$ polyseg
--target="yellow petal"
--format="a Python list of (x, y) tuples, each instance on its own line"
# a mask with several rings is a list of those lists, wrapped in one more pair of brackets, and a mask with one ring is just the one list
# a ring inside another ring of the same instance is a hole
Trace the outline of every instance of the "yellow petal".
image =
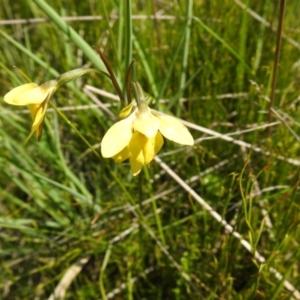
[(23, 105), (38, 104), (44, 102), (44, 101), (49, 99), (55, 91), (56, 89), (56, 80), (51, 80), (41, 85), (29, 90), (20, 93), (14, 97), (14, 104), (17, 105)]
[(130, 104), (121, 110), (118, 116), (121, 119), (123, 119), (129, 115), (132, 111), (133, 107), (136, 103), (136, 101), (132, 101)]
[(127, 145), (123, 150), (114, 156), (112, 157), (116, 163), (118, 163), (122, 162), (127, 159), (129, 158), (129, 151)]
[(138, 162), (135, 160), (131, 158), (130, 161), (131, 170), (133, 175), (133, 176), (137, 176), (139, 174), (141, 170), (143, 165)]
[(43, 129), (44, 119), (46, 118), (43, 118), (40, 123), (36, 130), (36, 136), (38, 140), (39, 142), (40, 140), (42, 135)]
[(128, 144), (131, 138), (132, 134), (132, 124), (134, 116), (135, 115), (130, 115), (129, 117), (114, 124), (106, 133), (103, 138), (101, 145), (101, 152), (103, 157), (106, 158), (112, 157), (116, 155), (122, 151)]
[(32, 90), (33, 89), (39, 86), (35, 83), (27, 83), (13, 89), (4, 96), (4, 101), (7, 103), (14, 105), (25, 105), (27, 104), (20, 103), (16, 103), (14, 99), (15, 99), (16, 96), (26, 91)]
[(139, 108), (136, 113), (136, 117), (133, 123), (133, 126), (134, 130), (139, 132), (146, 136), (146, 137), (151, 138), (155, 136), (156, 135), (159, 128), (160, 123), (157, 117), (156, 117), (152, 114), (151, 113), (150, 108), (146, 106), (142, 112)]
[(35, 117), (36, 115), (41, 106), (41, 104), (30, 104), (32, 105), (28, 105), (28, 107), (30, 111), (32, 119), (33, 123), (35, 119)]
[(163, 140), (162, 135), (158, 131), (156, 135), (156, 136), (152, 138), (148, 138), (144, 135), (138, 132), (135, 132), (132, 137), (128, 146), (129, 149), (130, 159), (139, 163), (143, 165), (148, 164), (152, 161), (154, 157), (158, 152), (161, 148), (163, 144)]
[(40, 105), (30, 105), (29, 107), (32, 115), (33, 121), (33, 123), (31, 129), (31, 133), (37, 132), (36, 133), (38, 140), (40, 140), (42, 132), (43, 127), (43, 123), (47, 109), (48, 104), (49, 103), (45, 102)]
[(188, 130), (180, 121), (175, 118), (170, 116), (162, 115), (154, 111), (151, 112), (159, 119), (160, 123), (159, 130), (163, 135), (165, 137), (170, 140), (180, 144), (187, 145), (191, 145), (191, 147), (194, 143), (194, 140), (192, 136)]

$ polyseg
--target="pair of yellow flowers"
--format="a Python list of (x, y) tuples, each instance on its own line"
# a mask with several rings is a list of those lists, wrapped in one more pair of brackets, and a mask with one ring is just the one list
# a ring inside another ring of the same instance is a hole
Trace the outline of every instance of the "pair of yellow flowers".
[[(104, 136), (101, 145), (101, 153), (104, 158), (113, 158), (115, 162), (122, 162), (129, 158), (132, 172), (134, 176), (139, 174), (143, 166), (150, 163), (161, 148), (163, 144), (163, 137), (180, 144), (193, 146), (194, 142), (193, 138), (185, 126), (178, 120), (170, 116), (164, 115), (149, 108), (141, 88), (137, 82), (133, 82), (133, 87), (137, 92), (136, 99), (122, 110), (121, 116), (122, 120), (114, 124), (107, 132)], [(74, 70), (61, 75), (55, 80), (49, 81), (41, 85), (34, 83), (28, 83), (20, 86), (13, 89), (4, 96), (4, 101), (13, 105), (25, 105), (29, 107), (33, 122), (29, 137), (36, 133), (38, 139), (41, 138), (43, 123), (49, 101), (59, 86), (84, 74), (90, 71), (82, 71)]]

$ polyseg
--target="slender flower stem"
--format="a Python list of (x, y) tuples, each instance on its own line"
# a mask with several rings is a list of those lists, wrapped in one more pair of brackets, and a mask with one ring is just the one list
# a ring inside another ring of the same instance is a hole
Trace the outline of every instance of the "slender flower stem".
[(147, 185), (148, 185), (151, 196), (151, 200), (153, 212), (155, 217), (157, 227), (162, 245), (166, 246), (166, 240), (164, 235), (162, 223), (160, 215), (159, 215), (156, 203), (156, 199), (155, 199), (152, 186), (150, 183), (150, 176), (148, 168), (144, 167), (144, 173), (147, 180)]
[(272, 116), (272, 109), (274, 105), (274, 100), (275, 92), (277, 77), (278, 70), (278, 66), (280, 51), (281, 44), (282, 30), (283, 25), (285, 8), (286, 0), (281, 0), (280, 11), (277, 33), (276, 48), (274, 58), (274, 62), (272, 78), (271, 92), (270, 96), (269, 115), (269, 123), (271, 122)]
[(22, 70), (15, 66), (14, 67), (14, 68), (17, 72), (21, 74), (24, 79), (29, 83), (33, 81), (22, 71)]
[(86, 139), (78, 130), (70, 120), (51, 102), (50, 103), (50, 104), (54, 109), (66, 122), (76, 133), (84, 142), (98, 158), (102, 158), (101, 157), (99, 154), (93, 147)]

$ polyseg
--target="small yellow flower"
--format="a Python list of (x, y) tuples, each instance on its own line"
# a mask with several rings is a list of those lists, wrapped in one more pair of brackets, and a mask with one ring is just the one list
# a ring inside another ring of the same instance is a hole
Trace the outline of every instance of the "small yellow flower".
[(39, 141), (42, 133), (43, 123), (47, 109), (49, 101), (55, 92), (60, 86), (91, 72), (98, 72), (106, 74), (104, 72), (89, 68), (79, 68), (67, 72), (60, 75), (55, 80), (51, 80), (39, 85), (33, 82), (22, 85), (13, 89), (4, 96), (4, 101), (12, 105), (17, 105), (19, 106), (24, 105), (28, 106), (31, 113), (32, 118), (33, 122), (32, 126), (31, 131), (25, 142), (26, 143), (35, 132)]
[[(178, 120), (170, 116), (164, 115), (149, 108), (145, 101), (137, 101), (138, 106), (129, 116), (113, 125), (104, 136), (101, 145), (101, 150), (103, 158), (113, 158), (117, 162), (121, 162), (129, 158), (132, 172), (134, 176), (138, 175), (140, 173), (142, 166), (150, 163), (161, 148), (163, 144), (163, 139), (162, 134), (166, 138), (177, 143), (190, 146), (194, 144), (194, 140), (193, 138), (185, 126)], [(130, 113), (133, 108), (131, 104), (122, 110)]]
[(28, 106), (32, 117), (33, 123), (31, 128), (31, 132), (27, 140), (35, 133), (39, 141), (42, 133), (43, 123), (47, 109), (48, 103), (51, 97), (57, 88), (57, 80), (51, 80), (39, 86), (35, 83), (27, 83), (13, 89), (4, 96), (4, 100), (6, 103), (19, 106), (24, 105)]

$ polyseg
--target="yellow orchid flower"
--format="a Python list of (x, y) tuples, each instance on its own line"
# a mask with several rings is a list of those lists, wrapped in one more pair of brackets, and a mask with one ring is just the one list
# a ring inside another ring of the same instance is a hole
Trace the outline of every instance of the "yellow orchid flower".
[(194, 142), (193, 138), (185, 126), (177, 119), (160, 113), (150, 109), (142, 95), (142, 88), (136, 83), (136, 87), (138, 91), (136, 99), (137, 101), (137, 108), (133, 109), (132, 103), (121, 111), (130, 115), (118, 122), (111, 127), (104, 136), (101, 145), (101, 150), (103, 158), (113, 158), (117, 162), (121, 162), (129, 158), (132, 172), (134, 176), (139, 174), (143, 166), (150, 163), (161, 148), (163, 144), (163, 137), (180, 144), (193, 146)]
[(107, 73), (93, 69), (89, 68), (78, 68), (64, 73), (57, 77), (57, 79), (48, 81), (40, 85), (32, 82), (20, 86), (13, 89), (4, 96), (4, 101), (9, 104), (19, 106), (24, 105), (28, 106), (29, 110), (30, 110), (33, 122), (32, 124), (31, 131), (25, 142), (26, 143), (31, 137), (35, 132), (39, 141), (42, 135), (43, 123), (48, 105), (50, 99), (58, 88), (62, 85), (67, 83), (72, 80), (91, 72), (99, 72), (109, 76)]
[(9, 104), (14, 105), (24, 105), (28, 106), (32, 117), (33, 123), (31, 128), (31, 132), (29, 136), (26, 141), (35, 133), (39, 141), (42, 133), (43, 123), (47, 109), (48, 103), (51, 97), (57, 88), (57, 80), (52, 80), (40, 85), (35, 84), (37, 83), (27, 83), (13, 89), (4, 96), (4, 101)]

